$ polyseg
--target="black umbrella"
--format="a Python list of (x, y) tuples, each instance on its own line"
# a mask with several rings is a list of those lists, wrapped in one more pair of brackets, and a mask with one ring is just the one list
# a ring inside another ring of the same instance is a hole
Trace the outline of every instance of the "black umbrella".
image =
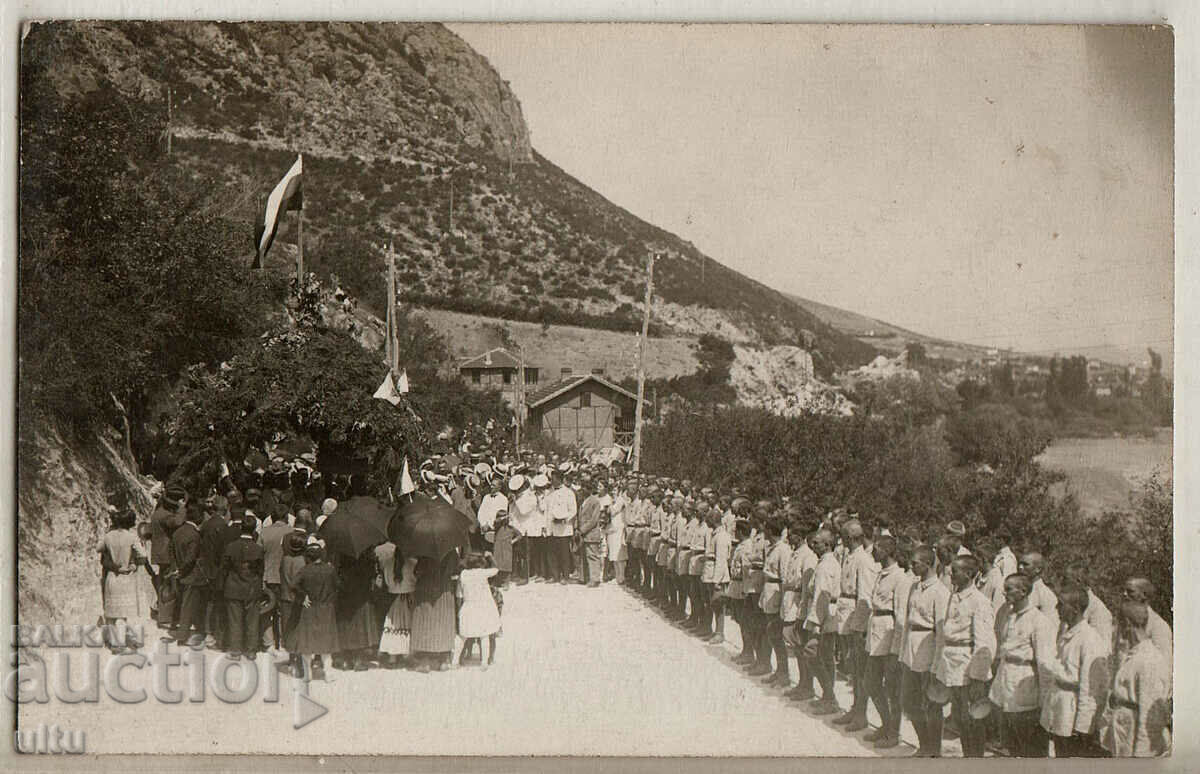
[(388, 527), (396, 509), (386, 505), (374, 497), (366, 496), (355, 496), (340, 503), (334, 515), (347, 515), (357, 519), (366, 521), (383, 533), (387, 533)]
[(401, 506), (392, 519), (388, 529), (388, 535), (402, 555), (409, 557), (427, 557), (439, 560), (456, 547), (467, 551), (470, 545), (470, 518), (443, 501), (418, 495)]
[(318, 528), (317, 536), (324, 540), (331, 551), (346, 556), (357, 558), (369, 549), (389, 540), (385, 529), (371, 520), (353, 512), (342, 513), (341, 507)]

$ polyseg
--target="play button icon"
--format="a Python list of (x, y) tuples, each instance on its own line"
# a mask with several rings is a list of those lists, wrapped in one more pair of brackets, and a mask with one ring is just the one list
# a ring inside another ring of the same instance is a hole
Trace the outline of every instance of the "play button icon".
[(309, 697), (306, 691), (298, 690), (294, 692), (294, 729), (299, 729), (328, 713), (328, 709)]

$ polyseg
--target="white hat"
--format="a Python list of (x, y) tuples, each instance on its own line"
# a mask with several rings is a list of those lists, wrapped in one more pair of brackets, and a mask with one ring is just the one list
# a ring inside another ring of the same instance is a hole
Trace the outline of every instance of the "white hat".
[(570, 472), (574, 469), (574, 465), (570, 462), (562, 462), (558, 467), (559, 472), (564, 473)]
[(332, 498), (326, 498), (323, 502), (321, 508), (322, 513), (324, 516), (328, 516), (332, 514), (337, 510), (338, 502)]
[(533, 477), (532, 482), (533, 486), (539, 488), (549, 486), (549, 480), (544, 473), (539, 473)]
[(509, 481), (508, 488), (509, 486), (510, 491), (516, 492), (524, 486), (526, 481), (525, 476), (518, 474), (512, 477)]
[(325, 513), (316, 518), (315, 523), (317, 528), (319, 529), (327, 519), (328, 517)]

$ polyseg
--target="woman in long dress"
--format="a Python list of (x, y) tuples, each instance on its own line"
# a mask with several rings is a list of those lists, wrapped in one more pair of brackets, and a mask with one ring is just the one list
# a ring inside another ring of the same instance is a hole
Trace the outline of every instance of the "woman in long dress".
[[(280, 566), (280, 586), (278, 604), (283, 642), (287, 642), (303, 610), (302, 601), (297, 591), (299, 575), (307, 564), (305, 556), (306, 536), (304, 531), (296, 530), (284, 537), (283, 544), (284, 551)], [(289, 660), (293, 674), (298, 677), (302, 675), (303, 669), (299, 655), (293, 652)]]
[[(481, 645), (481, 668), (486, 670), (494, 655), (495, 639), (500, 627), (500, 612), (488, 580), (497, 574), (497, 568), (487, 566), (487, 559), (477, 554), (472, 554), (467, 559), (459, 575), (459, 595), (462, 601), (458, 616), (460, 637), (464, 639), (463, 654), (469, 641), (477, 639)], [(461, 654), (457, 662), (461, 661)]]
[(298, 619), (285, 638), (285, 646), (290, 653), (297, 654), (306, 660), (304, 672), (306, 679), (324, 679), (323, 658), (339, 651), (338, 631), (335, 612), (339, 580), (337, 570), (326, 561), (324, 547), (320, 541), (311, 540), (305, 549), (305, 555), (309, 562), (298, 574), (293, 591), (300, 604)]
[(452, 550), (439, 560), (422, 556), (417, 563), (411, 626), (411, 647), (417, 662), (416, 671), (428, 672), (435, 663), (439, 669), (448, 668), (448, 660), (454, 648), (456, 621), (453, 579), (458, 566), (458, 554)]
[(139, 566), (148, 563), (148, 553), (134, 529), (136, 518), (132, 512), (123, 512), (113, 516), (112, 527), (103, 537), (99, 549), (102, 572), (102, 592), (103, 614), (107, 628), (105, 634), (113, 653), (134, 654), (141, 645), (136, 632), (128, 627), (130, 622), (140, 623), (149, 618), (150, 600), (138, 573)]
[(402, 659), (411, 653), (412, 594), (416, 586), (417, 557), (405, 557), (397, 550), (395, 554), (392, 577), (385, 578), (390, 593), (395, 595), (384, 621), (379, 648), (380, 652), (386, 656), (389, 668), (399, 668)]
[(375, 553), (369, 551), (356, 558), (337, 556), (337, 566), (341, 584), (337, 600), (336, 611), (338, 638), (342, 653), (341, 658), (344, 668), (364, 671), (368, 668), (366, 660), (369, 655), (373, 655), (380, 640), (380, 625), (373, 608), (372, 587), (376, 573)]

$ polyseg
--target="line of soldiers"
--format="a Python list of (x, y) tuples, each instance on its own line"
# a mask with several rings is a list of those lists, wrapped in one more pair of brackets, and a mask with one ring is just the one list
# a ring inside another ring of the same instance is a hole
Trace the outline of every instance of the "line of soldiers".
[[(713, 489), (632, 474), (622, 483), (630, 584), (683, 629), (714, 644), (724, 643), (726, 614), (738, 624), (743, 647), (735, 661), (768, 684), (787, 688), (788, 697), (851, 732), (869, 731), (865, 738), (881, 749), (898, 746), (901, 717), (909, 718), (919, 741), (916, 757), (940, 757), (946, 727), (958, 732), (965, 757), (982, 757), (986, 751), (1021, 757), (1047, 757), (1052, 742), (1056, 757), (1145, 756), (1164, 754), (1170, 747), (1171, 628), (1147, 603), (1155, 591), (1145, 578), (1129, 578), (1115, 618), (1088, 585), (1085, 566), (1067, 567), (1057, 594), (1043, 578), (1047, 560), (1034, 549), (1016, 557), (1005, 534), (984, 537), (966, 549), (964, 524), (955, 521), (928, 543), (911, 534), (893, 534), (888, 520), (836, 512), (819, 519), (804, 516), (796, 502), (750, 501), (738, 490), (724, 496)], [(833, 690), (838, 677), (848, 680), (854, 701), (844, 713)], [(882, 727), (868, 730), (868, 701), (876, 708)], [(798, 683), (792, 684), (789, 659), (796, 659)]]

